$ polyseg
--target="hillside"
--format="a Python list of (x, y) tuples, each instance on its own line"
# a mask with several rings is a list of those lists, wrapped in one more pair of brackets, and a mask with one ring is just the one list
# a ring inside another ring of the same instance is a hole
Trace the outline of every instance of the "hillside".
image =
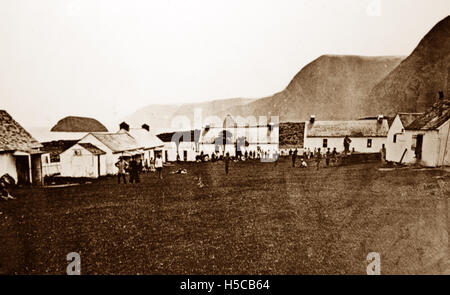
[(95, 119), (86, 117), (68, 116), (58, 121), (58, 123), (50, 129), (53, 132), (106, 132), (108, 131), (105, 126)]
[(421, 112), (432, 106), (438, 97), (438, 91), (444, 91), (447, 96), (450, 92), (450, 16), (437, 24), (421, 41), (415, 50), (397, 68), (378, 84), (374, 88), (370, 93), (369, 100), (375, 104), (367, 107), (366, 114), (369, 114), (371, 109), (381, 110), (385, 113), (393, 114), (396, 112)]
[(218, 114), (221, 119), (226, 115), (226, 110), (233, 106), (243, 105), (255, 100), (249, 99), (236, 98), (234, 99), (230, 99), (214, 100), (206, 102), (177, 105), (150, 105), (139, 110), (124, 119), (127, 122), (132, 126), (140, 126), (144, 123), (149, 124), (152, 132), (158, 133), (162, 132), (186, 129), (186, 130), (196, 127), (194, 126), (189, 126), (189, 128), (181, 128), (181, 126), (174, 126), (172, 125), (177, 117), (183, 117), (189, 119), (193, 125), (194, 119), (194, 113), (195, 109), (202, 109), (201, 116), (203, 119), (214, 114)]
[[(244, 106), (233, 107), (228, 110), (229, 114), (242, 116), (255, 115), (280, 115), (280, 121), (295, 121), (308, 119), (313, 114), (319, 119), (336, 120), (357, 118), (365, 114), (365, 105), (373, 104), (367, 97), (372, 88), (395, 68), (402, 61), (402, 57), (373, 57), (351, 56), (323, 55), (303, 68), (292, 80), (284, 90), (272, 96), (260, 99)], [(374, 109), (372, 114), (378, 114), (378, 110)]]

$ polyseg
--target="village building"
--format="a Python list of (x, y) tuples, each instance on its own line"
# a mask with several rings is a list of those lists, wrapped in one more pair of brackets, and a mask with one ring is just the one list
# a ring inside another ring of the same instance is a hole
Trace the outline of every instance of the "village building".
[(450, 135), (450, 99), (441, 97), (441, 100), (434, 104), (432, 108), (417, 118), (408, 125), (402, 135), (397, 137), (398, 145), (397, 149), (403, 150), (404, 156), (401, 163), (414, 164), (416, 163), (428, 167), (450, 166)]
[(0, 176), (8, 174), (19, 184), (43, 184), (41, 153), (40, 148), (43, 146), (36, 140), (17, 122), (4, 110), (0, 110)]
[(84, 143), (77, 143), (60, 154), (60, 163), (61, 161), (60, 175), (66, 177), (77, 177), (96, 178), (107, 175), (107, 171), (106, 152), (100, 149), (91, 143), (86, 142)]
[(408, 152), (408, 149), (405, 148), (406, 144), (406, 138), (405, 133), (407, 129), (405, 128), (424, 113), (398, 113), (395, 117), (389, 129), (386, 142), (386, 160), (392, 162), (402, 162), (405, 160), (410, 163), (413, 157), (414, 159), (414, 153)]
[[(144, 153), (141, 146), (139, 146), (137, 142), (130, 134), (126, 133), (111, 133), (93, 132), (88, 134), (77, 142), (80, 143), (89, 143), (93, 145), (99, 149), (105, 152), (106, 164), (106, 174), (112, 175), (117, 174), (118, 170), (115, 165), (120, 157), (128, 157), (138, 155), (142, 156)], [(65, 164), (61, 163), (61, 167)]]
[(61, 172), (60, 158), (60, 154), (72, 146), (76, 144), (78, 140), (56, 140), (58, 141), (42, 142), (43, 147), (41, 149), (42, 153), (42, 162), (43, 176), (50, 176), (59, 175)]
[(136, 141), (138, 146), (140, 146), (143, 151), (143, 164), (148, 166), (150, 165), (150, 161), (155, 159), (157, 154), (161, 154), (164, 159), (164, 142), (159, 138), (155, 135), (151, 133), (149, 125), (145, 124), (142, 125), (141, 128), (130, 128), (127, 123), (124, 122), (120, 124), (120, 128), (119, 133), (126, 133), (133, 137)]
[(227, 154), (233, 157), (253, 152), (261, 157), (266, 156), (270, 156), (278, 151), (279, 133), (279, 128), (278, 124), (267, 124), (261, 125), (255, 124), (251, 125), (246, 122), (242, 122), (234, 119), (231, 115), (227, 115), (221, 125), (208, 124), (203, 127), (200, 138), (199, 147), (199, 151), (211, 158), (213, 153), (219, 156)]
[(343, 143), (346, 135), (351, 139), (350, 150), (359, 153), (379, 153), (384, 143), (385, 145), (389, 127), (388, 120), (381, 116), (375, 119), (368, 119), (344, 121), (318, 121), (312, 116), (310, 120), (306, 124), (305, 129), (304, 148), (312, 151), (320, 149), (323, 154), (329, 147), (332, 151), (335, 147), (338, 153), (344, 151), (344, 147)]
[(197, 155), (200, 153), (199, 148), (199, 142), (200, 130), (193, 130), (189, 131), (185, 131), (171, 132), (159, 134), (156, 136), (164, 143), (163, 154), (163, 161), (167, 162), (182, 161), (196, 161)]

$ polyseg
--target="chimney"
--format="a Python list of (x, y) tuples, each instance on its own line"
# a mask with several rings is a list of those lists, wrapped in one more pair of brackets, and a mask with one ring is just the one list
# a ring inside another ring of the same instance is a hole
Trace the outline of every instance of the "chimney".
[(382, 124), (384, 117), (384, 115), (378, 115), (377, 120), (378, 123), (381, 124)]
[(439, 91), (439, 98), (441, 101), (444, 97), (444, 92), (443, 91)]
[(310, 119), (310, 123), (313, 124), (315, 121), (315, 115), (311, 115)]
[(150, 126), (148, 124), (144, 124), (140, 127), (142, 127), (142, 129), (144, 129), (149, 132), (150, 130)]
[(124, 130), (129, 131), (129, 126), (126, 122), (122, 122), (119, 126), (120, 131), (121, 130), (124, 129)]

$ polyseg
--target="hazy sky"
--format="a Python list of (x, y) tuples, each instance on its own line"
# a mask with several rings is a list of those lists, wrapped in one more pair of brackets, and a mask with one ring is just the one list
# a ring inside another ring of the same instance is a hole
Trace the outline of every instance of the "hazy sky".
[(66, 115), (92, 116), (107, 124), (149, 104), (183, 103), (221, 98), (266, 96), (282, 90), (302, 67), (322, 54), (408, 55), (427, 32), (450, 12), (450, 1), (446, 0), (199, 0), (38, 0), (0, 0), (0, 109), (5, 109), (26, 127), (52, 125)]

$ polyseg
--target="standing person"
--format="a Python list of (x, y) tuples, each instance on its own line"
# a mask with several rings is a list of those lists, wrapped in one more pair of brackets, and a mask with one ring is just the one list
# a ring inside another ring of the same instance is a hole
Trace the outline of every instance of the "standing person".
[(118, 184), (122, 183), (121, 182), (121, 178), (122, 178), (125, 185), (127, 183), (126, 176), (126, 169), (128, 168), (128, 164), (124, 159), (123, 157), (120, 157), (118, 161), (118, 162), (115, 163), (115, 165), (118, 169)]
[(161, 156), (161, 154), (158, 154), (155, 160), (155, 168), (158, 174), (159, 179), (163, 179), (163, 162)]
[(386, 164), (386, 151), (385, 144), (382, 144), (382, 147), (380, 151), (381, 155), (381, 162), (383, 166)]
[(320, 164), (322, 157), (321, 150), (319, 147), (315, 155), (316, 159), (317, 170), (318, 169), (320, 168)]
[(155, 162), (153, 157), (151, 157), (150, 160), (150, 165), (149, 170), (152, 172), (156, 171), (155, 170)]
[(326, 152), (325, 158), (326, 162), (326, 166), (329, 167), (330, 164), (331, 152), (329, 147)]
[(224, 160), (225, 164), (225, 172), (227, 176), (229, 172), (229, 166), (230, 158), (229, 153), (226, 153)]
[(137, 163), (137, 166), (136, 175), (135, 175), (137, 183), (140, 183), (140, 174), (141, 174), (143, 170), (143, 166), (142, 159), (139, 159)]
[(343, 145), (344, 143), (344, 149), (345, 155), (348, 155), (350, 151), (350, 143), (352, 142), (348, 135), (346, 135), (344, 139)]
[(298, 152), (296, 148), (292, 154), (292, 167), (295, 167), (297, 154)]
[(331, 153), (332, 163), (335, 163), (336, 165), (337, 161), (337, 152), (336, 148), (333, 148), (332, 155)]
[(129, 171), (130, 175), (129, 180), (130, 183), (136, 183), (137, 181), (137, 176), (138, 164), (135, 158), (133, 157), (130, 162), (129, 165)]

